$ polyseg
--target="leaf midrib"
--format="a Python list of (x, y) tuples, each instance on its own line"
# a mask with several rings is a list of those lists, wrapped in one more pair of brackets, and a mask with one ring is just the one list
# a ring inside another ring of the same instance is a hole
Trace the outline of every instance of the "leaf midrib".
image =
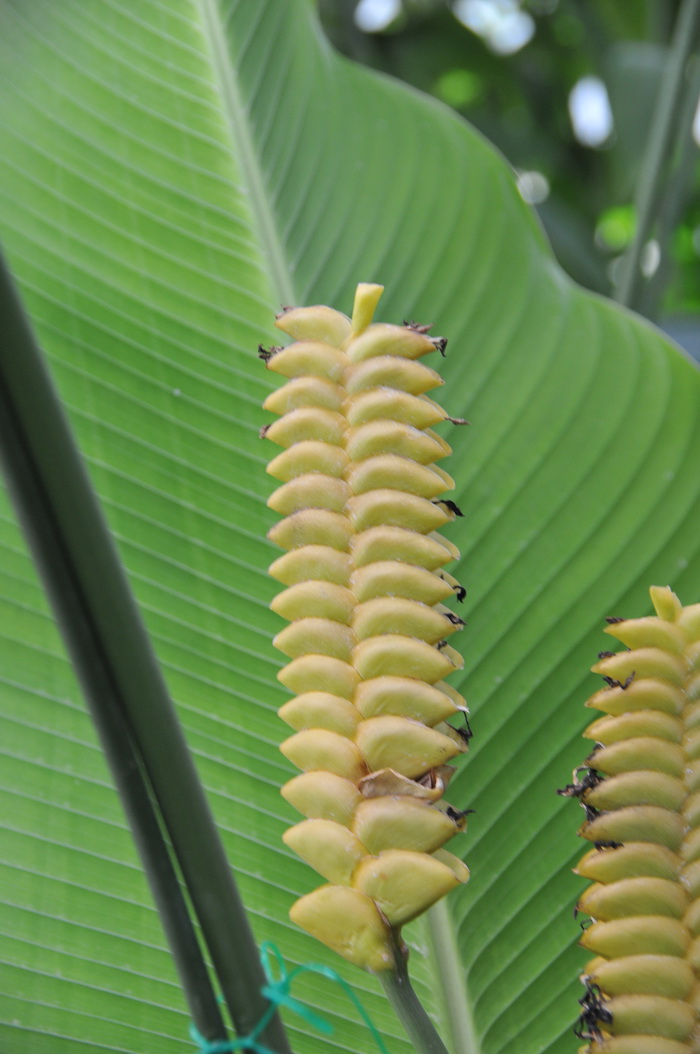
[(290, 271), (282, 243), (277, 232), (277, 221), (273, 212), (248, 119), (226, 44), (226, 32), (216, 0), (200, 0), (204, 37), (211, 56), (212, 69), (219, 89), (222, 110), (231, 136), (234, 156), (251, 205), (252, 216), (258, 235), (262, 259), (266, 263), (273, 294), (281, 304), (293, 304), (297, 302)]

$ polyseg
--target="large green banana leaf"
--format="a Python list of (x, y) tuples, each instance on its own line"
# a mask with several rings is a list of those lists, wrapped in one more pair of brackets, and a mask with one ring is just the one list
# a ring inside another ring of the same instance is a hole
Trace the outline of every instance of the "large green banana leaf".
[[(277, 792), (292, 770), (276, 750), (286, 731), (273, 713), (286, 696), (274, 679), (281, 662), (269, 643), (279, 624), (266, 607), (275, 589), (264, 571), (274, 554), (264, 535), (271, 523), (259, 404), (273, 383), (254, 353), (258, 343), (276, 340), (270, 319), (281, 303), (327, 302), (349, 311), (356, 281), (384, 282), (383, 319), (417, 318), (450, 337), (442, 402), (473, 425), (449, 434), (462, 518), (449, 531), (464, 553), (458, 574), (467, 585), (464, 689), (472, 706), (475, 740), (449, 795), (456, 806), (477, 809), (460, 848), (473, 871), (470, 884), (448, 899), (449, 938), (433, 957), (426, 923), (412, 928), (412, 970), (421, 994), (446, 1036), (453, 1018), (441, 995), (447, 983), (464, 990), (467, 1010), (455, 1026), (460, 1051), (472, 1031), (482, 1054), (561, 1054), (573, 1050), (580, 955), (574, 918), (577, 809), (554, 794), (586, 751), (578, 736), (604, 615), (645, 613), (648, 583), (671, 584), (687, 603), (700, 599), (700, 378), (689, 362), (646, 323), (573, 287), (557, 267), (532, 214), (519, 198), (509, 168), (477, 134), (435, 102), (342, 61), (328, 47), (305, 0), (0, 0), (2, 238), (147, 621), (259, 938), (272, 938), (289, 962), (332, 962), (352, 982), (394, 1054), (409, 1050), (373, 979), (340, 962), (289, 924), (287, 908), (319, 879), (282, 846), (281, 833), (294, 817)], [(190, 1050), (187, 1013), (120, 808), (68, 662), (9, 506), (2, 506), (1, 859), (0, 1048), (13, 1054), (74, 1054), (79, 1050), (161, 1054)], [(370, 1050), (372, 1043), (341, 990), (309, 976), (294, 990), (336, 1026), (330, 1040), (290, 1017), (297, 1054)]]

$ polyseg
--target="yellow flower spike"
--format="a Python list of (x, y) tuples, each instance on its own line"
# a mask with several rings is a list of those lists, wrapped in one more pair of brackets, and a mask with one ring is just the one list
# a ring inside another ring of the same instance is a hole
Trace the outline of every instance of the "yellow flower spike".
[(587, 999), (579, 1023), (579, 1033), (593, 1037), (586, 1054), (683, 1054), (696, 1049), (700, 1030), (700, 712), (696, 665), (700, 655), (700, 605), (684, 609), (669, 587), (653, 587), (650, 594), (657, 614), (637, 619), (610, 619), (607, 632), (630, 650), (601, 653), (592, 670), (605, 678), (607, 685), (586, 703), (608, 715), (592, 722), (584, 734), (598, 745), (587, 759), (588, 771), (577, 769), (573, 782), (561, 793), (578, 798), (586, 811), (586, 821), (579, 833), (597, 845), (580, 862), (576, 872), (595, 881), (581, 896), (578, 907), (594, 919), (579, 942), (601, 957), (586, 966)]
[(290, 919), (355, 965), (373, 972), (380, 972), (396, 968), (390, 927), (371, 898), (357, 889), (334, 885), (326, 885), (299, 899), (290, 910)]
[(340, 348), (351, 332), (351, 321), (342, 313), (323, 304), (309, 307), (286, 307), (276, 316), (275, 323), (276, 327), (298, 341), (312, 340)]
[(658, 955), (637, 955), (606, 961), (602, 960), (598, 966), (592, 970), (587, 967), (587, 977), (609, 996), (624, 994), (638, 994), (659, 995), (671, 998), (685, 1000), (692, 990), (696, 982), (694, 971), (688, 962), (678, 957)]
[(464, 623), (443, 601), (464, 599), (464, 588), (441, 567), (460, 556), (455, 544), (437, 532), (462, 512), (442, 494), (454, 488), (454, 480), (435, 463), (451, 452), (449, 444), (431, 428), (444, 420), (463, 425), (424, 394), (443, 383), (438, 374), (418, 361), (426, 353), (445, 350), (445, 339), (427, 336), (430, 326), (373, 323), (372, 316), (383, 287), (365, 283), (358, 287), (352, 319), (325, 307), (284, 308), (276, 325), (297, 340), (285, 349), (259, 350), (268, 368), (289, 380), (264, 403), (279, 419), (261, 429), (261, 435), (285, 449), (271, 461), (267, 472), (281, 483), (267, 504), (283, 516), (267, 537), (287, 552), (272, 563), (271, 574), (286, 587), (270, 605), (289, 624), (276, 635), (274, 645), (291, 659), (277, 677), (294, 695), (278, 711), (295, 732), (281, 746), (282, 753), (302, 772), (285, 785), (282, 796), (306, 818), (286, 832), (285, 842), (331, 883), (296, 902), (291, 918), (354, 963), (370, 970), (393, 969), (400, 944), (397, 928), (469, 876), (465, 864), (439, 847), (465, 827), (465, 815), (441, 800), (453, 770), (446, 762), (466, 750), (471, 730), (456, 731), (445, 719), (468, 712), (463, 697), (442, 679), (463, 666), (462, 656), (445, 641)]

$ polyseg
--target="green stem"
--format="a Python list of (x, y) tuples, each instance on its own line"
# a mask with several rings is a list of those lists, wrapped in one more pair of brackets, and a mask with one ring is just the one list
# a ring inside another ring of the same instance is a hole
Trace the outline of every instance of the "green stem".
[(618, 279), (613, 294), (615, 300), (640, 311), (645, 307), (645, 278), (641, 269), (642, 254), (656, 222), (660, 201), (665, 191), (664, 172), (668, 167), (672, 141), (682, 132), (687, 133), (690, 129), (679, 127), (679, 115), (684, 111), (684, 100), (687, 93), (686, 76), (688, 61), (696, 42), (700, 17), (700, 0), (684, 0), (679, 11), (654, 113), (646, 151), (635, 196), (636, 227), (631, 246), (621, 261)]
[[(111, 738), (119, 738), (114, 711), (115, 705), (150, 783), (183, 876), (237, 1033), (249, 1034), (270, 1005), (260, 992), (266, 981), (250, 927), (194, 765), (148, 637), (59, 400), (5, 268), (0, 259), (0, 317), (4, 329), (0, 343), (0, 373), (5, 423), (15, 440), (6, 439), (5, 452), (11, 482), (45, 584), (92, 709)], [(279, 1015), (275, 1014), (259, 1040), (279, 1054), (292, 1054)], [(140, 838), (140, 843), (155, 844), (155, 831)], [(23, 499), (31, 490), (31, 501)]]
[(404, 949), (397, 943), (395, 949), (395, 958), (400, 965), (396, 971), (384, 971), (377, 975), (389, 1000), (418, 1054), (448, 1054), (448, 1051), (410, 983)]
[(427, 914), (427, 931), (432, 953), (431, 962), (435, 964), (436, 975), (435, 982), (442, 998), (453, 1054), (480, 1054), (480, 1047), (475, 1028), (465, 982), (463, 968), (456, 940), (454, 923), (450, 917), (446, 901), (442, 900), (433, 906)]

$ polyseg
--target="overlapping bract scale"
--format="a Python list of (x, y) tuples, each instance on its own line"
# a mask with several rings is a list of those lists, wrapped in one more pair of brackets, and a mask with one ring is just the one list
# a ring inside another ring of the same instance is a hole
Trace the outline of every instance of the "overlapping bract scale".
[(595, 845), (578, 863), (577, 873), (591, 880), (577, 907), (592, 919), (580, 942), (596, 956), (587, 963), (582, 980), (586, 987), (577, 1034), (588, 1041), (585, 1054), (690, 1054), (700, 1049), (700, 717), (700, 604), (684, 607), (668, 587), (652, 587), (651, 595), (656, 615), (635, 619), (610, 618), (606, 632), (627, 647), (624, 651), (601, 653), (593, 671), (602, 675), (607, 685), (585, 704), (604, 713), (583, 732), (596, 746), (563, 793), (579, 798), (587, 817), (579, 833)]
[[(439, 531), (459, 510), (442, 497), (455, 483), (437, 463), (451, 448), (432, 427), (449, 417), (426, 393), (441, 383), (439, 375), (419, 361), (425, 354), (446, 349), (444, 339), (428, 337), (428, 327), (371, 322), (382, 286), (360, 284), (351, 319), (325, 306), (284, 309), (275, 324), (295, 340), (288, 347), (259, 351), (269, 369), (288, 379), (263, 405), (278, 417), (260, 433), (281, 448), (267, 470), (280, 484), (267, 503), (283, 517), (268, 534), (285, 552), (269, 570), (285, 587), (271, 605), (288, 623), (273, 642), (290, 660), (278, 677), (295, 695), (280, 708), (280, 716), (295, 731), (280, 748), (301, 772), (283, 787), (282, 795), (306, 818), (286, 832), (285, 842), (328, 882), (295, 903), (291, 915), (296, 922), (357, 965), (375, 971), (394, 969), (402, 951), (397, 929), (469, 876), (465, 865), (441, 846), (465, 827), (465, 815), (442, 801), (452, 768), (448, 763), (467, 748), (466, 702), (443, 679), (462, 665), (460, 654), (446, 642), (463, 624), (445, 602), (464, 592), (443, 567), (459, 554)], [(460, 731), (447, 722), (454, 716), (466, 722)]]

